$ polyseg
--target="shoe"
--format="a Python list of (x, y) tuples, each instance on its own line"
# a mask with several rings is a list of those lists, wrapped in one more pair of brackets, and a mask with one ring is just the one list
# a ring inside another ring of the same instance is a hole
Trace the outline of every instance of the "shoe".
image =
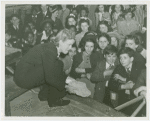
[(55, 100), (57, 101), (53, 103), (57, 106), (64, 106), (69, 104), (70, 102), (70, 100), (66, 100), (60, 99), (59, 100)]

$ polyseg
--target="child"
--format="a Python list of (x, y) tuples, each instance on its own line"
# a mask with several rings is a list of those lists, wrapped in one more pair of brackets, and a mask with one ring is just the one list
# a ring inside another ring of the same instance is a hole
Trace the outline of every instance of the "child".
[(34, 38), (34, 34), (31, 32), (29, 32), (25, 33), (24, 41), (25, 40), (26, 41), (22, 42), (22, 53), (23, 55), (29, 51), (29, 48), (30, 50), (33, 46)]
[[(138, 75), (140, 74), (142, 69), (145, 68), (142, 64), (138, 64), (136, 61), (132, 61), (134, 60), (134, 56), (135, 52), (131, 48), (125, 47), (126, 48), (122, 48), (119, 53), (120, 64), (116, 67), (112, 75), (108, 84), (108, 88), (111, 90), (110, 94), (111, 100), (113, 107), (115, 107), (129, 101), (134, 98), (136, 97), (131, 93), (131, 89), (132, 89), (137, 80)], [(132, 108), (132, 106), (126, 108), (122, 110), (125, 114), (130, 115), (132, 114), (135, 109), (133, 108), (134, 106), (134, 104)]]
[(146, 58), (146, 50), (141, 46), (140, 41), (136, 35), (127, 35), (125, 39), (125, 46), (128, 47), (129, 47), (135, 51), (139, 53), (145, 58)]
[(20, 23), (20, 19), (19, 19), (18, 15), (14, 14), (11, 16), (11, 20), (10, 20), (12, 24), (9, 26), (9, 32), (10, 30), (11, 34), (15, 34), (18, 38), (22, 38), (22, 32), (23, 34), (22, 29), (22, 27)]
[(10, 31), (6, 31), (5, 34), (5, 46), (12, 47), (11, 43), (9, 41), (11, 38), (11, 32)]
[(108, 45), (110, 44), (110, 38), (108, 34), (102, 33), (104, 34), (99, 35), (98, 38), (98, 42), (99, 48), (100, 48), (98, 52), (99, 52), (100, 55), (102, 60), (104, 59), (104, 55), (102, 54), (104, 54), (104, 50), (107, 46)]
[(96, 83), (95, 88), (94, 99), (102, 103), (104, 102), (104, 98), (106, 93), (105, 94), (106, 87), (107, 89), (109, 79), (114, 69), (118, 63), (117, 58), (117, 49), (116, 47), (112, 45), (108, 45), (104, 50), (104, 57), (105, 59), (101, 61), (99, 61), (96, 67), (94, 72), (93, 72), (91, 77), (91, 81)]
[(73, 62), (71, 70), (70, 75), (72, 78), (77, 79), (77, 81), (84, 82), (89, 90), (91, 91), (91, 93), (90, 97), (93, 98), (94, 92), (95, 84), (90, 81), (89, 79), (91, 75), (91, 74), (94, 70), (98, 61), (100, 60), (98, 52), (96, 51), (97, 47), (97, 45), (96, 40), (94, 36), (90, 36), (86, 35), (84, 38), (84, 42), (83, 40), (81, 47), (82, 52), (76, 54), (73, 59)]
[(68, 55), (67, 55), (63, 58), (62, 59), (62, 60), (64, 64), (64, 70), (66, 74), (66, 75), (70, 75), (69, 74), (71, 70), (73, 59), (74, 55), (76, 55), (76, 50), (77, 52), (75, 44), (73, 44), (71, 50), (70, 49)]
[(89, 31), (89, 20), (84, 18), (85, 19), (81, 19), (79, 23), (79, 33), (75, 36), (76, 46), (78, 47), (80, 42), (83, 37), (84, 37), (85, 33)]

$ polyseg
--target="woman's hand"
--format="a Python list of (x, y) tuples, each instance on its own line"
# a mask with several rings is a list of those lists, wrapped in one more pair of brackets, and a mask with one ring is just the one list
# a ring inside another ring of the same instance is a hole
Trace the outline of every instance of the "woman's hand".
[(126, 82), (126, 78), (124, 78), (118, 74), (115, 74), (114, 77), (115, 80), (120, 80), (124, 82)]
[(85, 73), (85, 69), (77, 68), (75, 69), (76, 73)]
[(70, 73), (71, 69), (71, 67), (65, 71), (65, 74), (68, 75)]

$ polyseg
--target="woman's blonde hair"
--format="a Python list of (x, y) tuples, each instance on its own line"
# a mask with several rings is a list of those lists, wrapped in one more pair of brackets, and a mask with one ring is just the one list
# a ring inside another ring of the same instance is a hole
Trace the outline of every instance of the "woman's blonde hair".
[(69, 29), (64, 29), (60, 31), (56, 36), (54, 41), (53, 41), (56, 46), (59, 46), (59, 41), (62, 40), (64, 42), (69, 39), (73, 39), (73, 32), (68, 30)]

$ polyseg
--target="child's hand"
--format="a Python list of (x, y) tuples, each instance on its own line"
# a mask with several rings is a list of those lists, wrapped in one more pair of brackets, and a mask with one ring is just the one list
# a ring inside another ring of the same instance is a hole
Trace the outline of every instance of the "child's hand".
[(85, 69), (77, 68), (75, 69), (76, 73), (85, 73)]
[(87, 79), (89, 79), (90, 81), (91, 75), (90, 73), (89, 73), (86, 74)]
[(121, 88), (124, 89), (128, 89), (126, 90), (131, 89), (132, 89), (135, 84), (131, 81), (130, 81), (125, 84), (123, 84)]
[(124, 82), (126, 82), (126, 78), (124, 78), (118, 74), (115, 74), (114, 77), (115, 80), (120, 80)]
[(107, 70), (105, 70), (104, 73), (104, 77), (109, 76), (113, 73), (113, 70), (111, 69)]

